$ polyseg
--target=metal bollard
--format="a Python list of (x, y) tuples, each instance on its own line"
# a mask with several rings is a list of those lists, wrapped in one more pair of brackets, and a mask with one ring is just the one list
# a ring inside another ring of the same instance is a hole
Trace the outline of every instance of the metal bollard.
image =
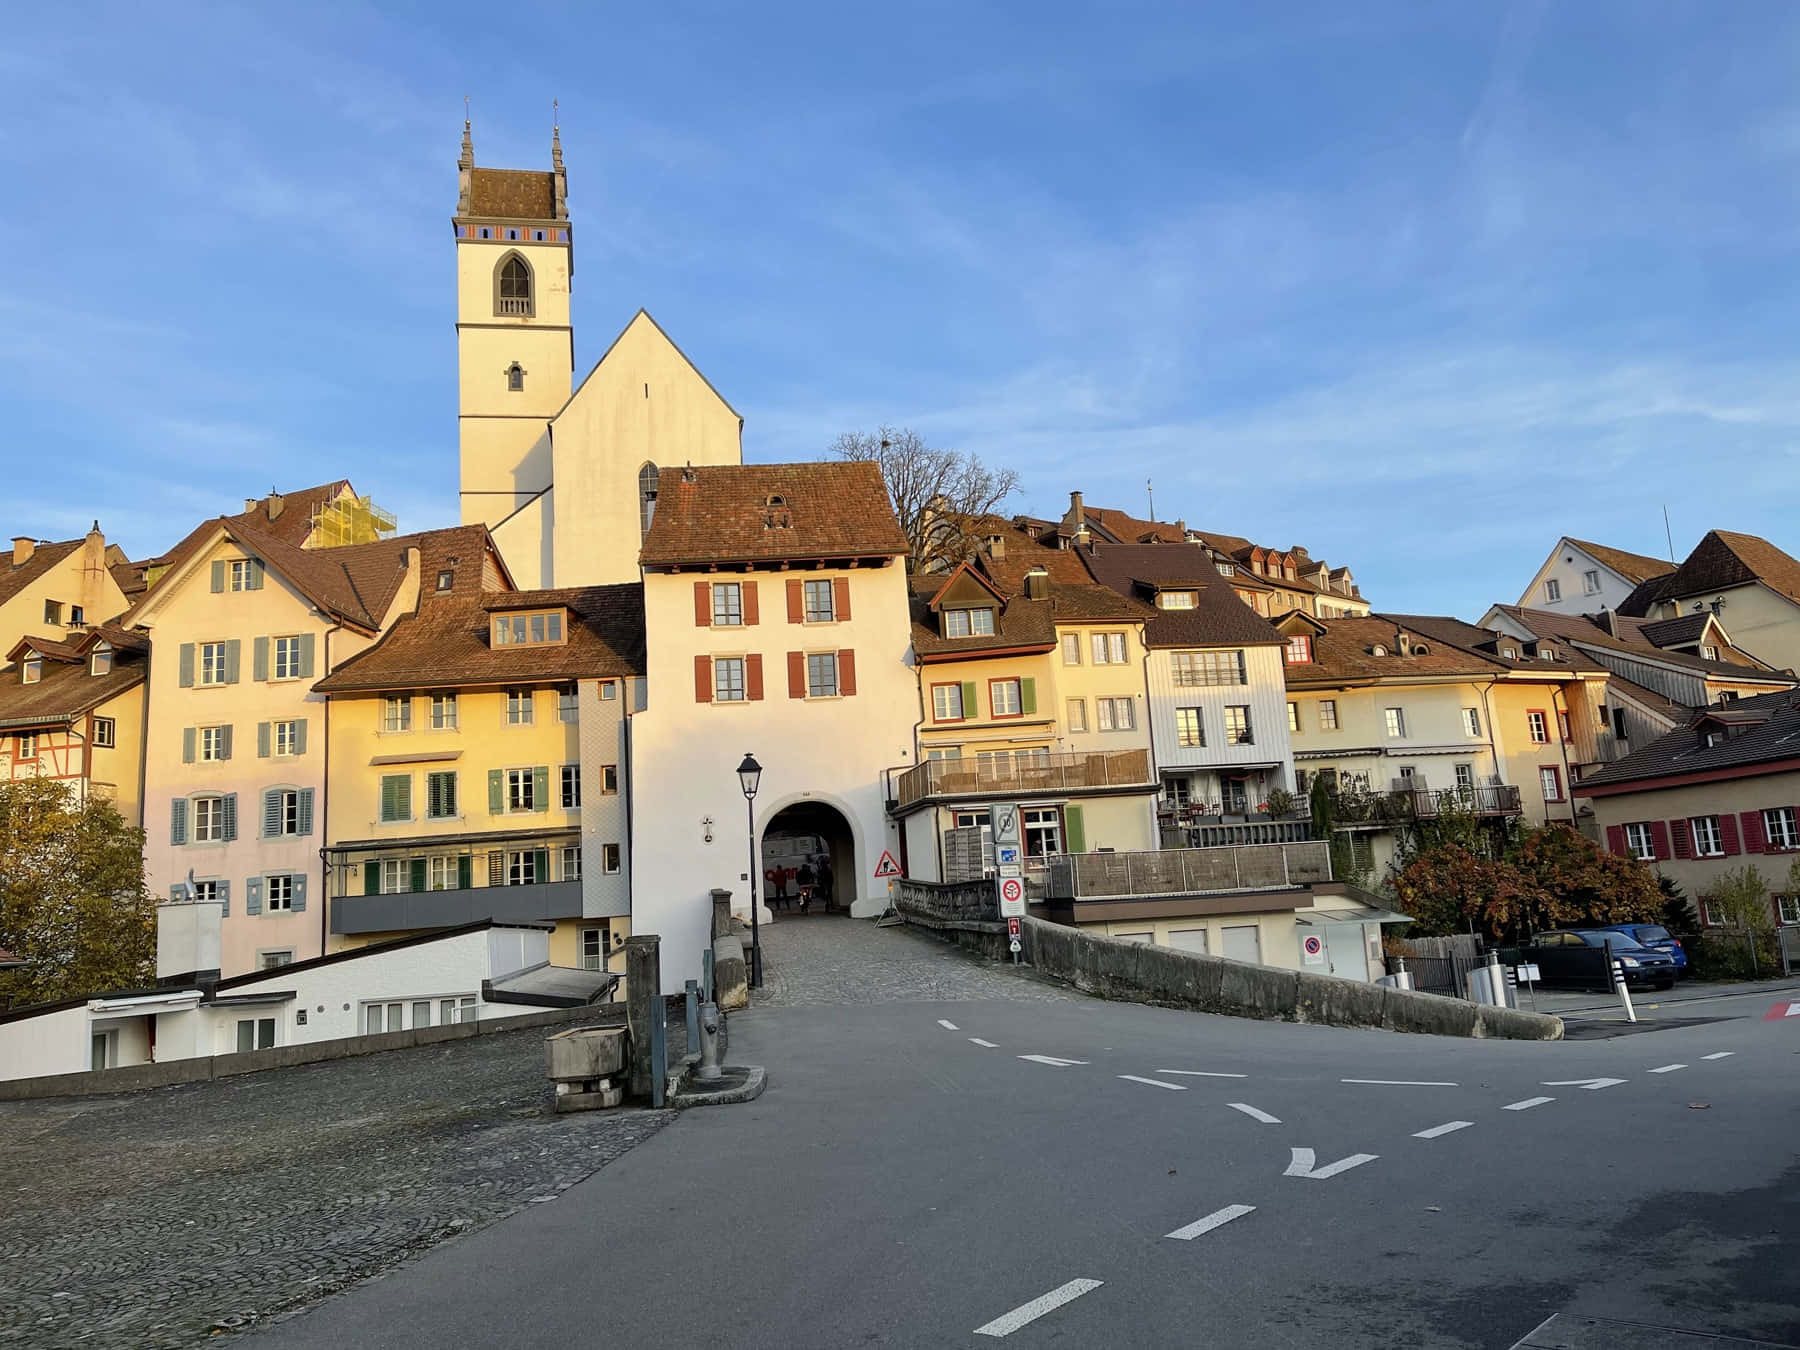
[(699, 1063), (694, 1073), (699, 1081), (717, 1081), (720, 1077), (718, 1036), (720, 1027), (720, 1015), (717, 1005), (709, 1002), (701, 1006), (699, 1014)]
[(1393, 976), (1397, 987), (1406, 990), (1414, 989), (1413, 977), (1406, 969), (1405, 958), (1396, 956), (1394, 964)]
[(698, 980), (688, 979), (685, 983), (686, 1051), (690, 1055), (696, 1053), (698, 1049), (700, 997)]
[(1638, 1020), (1624, 975), (1622, 962), (1612, 954), (1612, 942), (1608, 941), (1603, 945), (1614, 985), (1614, 989), (1620, 1000), (1626, 1014), (1627, 1022), (1635, 1024)]

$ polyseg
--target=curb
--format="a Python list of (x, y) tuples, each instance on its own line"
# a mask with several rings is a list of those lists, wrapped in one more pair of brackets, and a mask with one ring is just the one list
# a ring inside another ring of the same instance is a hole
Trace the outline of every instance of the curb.
[(734, 1087), (714, 1090), (699, 1089), (668, 1094), (667, 1101), (669, 1107), (680, 1110), (703, 1106), (737, 1104), (751, 1101), (762, 1095), (766, 1084), (766, 1070), (761, 1066), (723, 1066), (723, 1073), (746, 1073), (746, 1081)]

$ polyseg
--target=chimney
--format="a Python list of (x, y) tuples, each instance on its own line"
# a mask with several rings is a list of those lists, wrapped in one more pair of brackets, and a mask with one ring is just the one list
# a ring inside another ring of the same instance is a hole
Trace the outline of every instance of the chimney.
[(994, 534), (987, 537), (986, 542), (986, 552), (991, 558), (1003, 561), (1006, 555), (1005, 538), (1000, 534)]
[(246, 514), (254, 511), (259, 504), (259, 499), (251, 498), (244, 498), (243, 511)]
[(279, 518), (285, 509), (285, 499), (283, 495), (273, 489), (267, 498), (269, 521), (273, 522)]
[(1397, 627), (1395, 636), (1394, 649), (1397, 654), (1403, 656), (1408, 656), (1412, 655), (1411, 649), (1407, 635), (1404, 629)]
[(12, 541), (12, 564), (15, 568), (25, 565), (34, 555), (36, 544), (34, 538), (23, 536), (15, 536)]
[(1024, 578), (1025, 597), (1029, 600), (1043, 600), (1048, 598), (1049, 577), (1047, 572), (1041, 568), (1033, 568)]

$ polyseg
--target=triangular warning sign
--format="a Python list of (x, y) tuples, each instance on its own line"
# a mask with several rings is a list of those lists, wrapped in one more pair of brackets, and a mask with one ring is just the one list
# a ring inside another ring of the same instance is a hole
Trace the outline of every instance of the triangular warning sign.
[(897, 877), (901, 875), (901, 869), (891, 852), (884, 850), (874, 874), (875, 878)]

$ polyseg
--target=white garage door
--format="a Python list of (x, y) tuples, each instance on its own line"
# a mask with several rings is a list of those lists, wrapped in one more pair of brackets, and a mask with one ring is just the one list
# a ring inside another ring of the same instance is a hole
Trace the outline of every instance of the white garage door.
[(1154, 934), (1151, 930), (1141, 932), (1117, 932), (1110, 935), (1116, 938), (1154, 945)]
[(1261, 964), (1259, 929), (1256, 925), (1227, 926), (1222, 929), (1222, 955), (1228, 958), (1257, 964)]
[(1168, 936), (1168, 945), (1176, 949), (1203, 954), (1208, 952), (1208, 933), (1205, 928), (1184, 930), (1171, 930)]

